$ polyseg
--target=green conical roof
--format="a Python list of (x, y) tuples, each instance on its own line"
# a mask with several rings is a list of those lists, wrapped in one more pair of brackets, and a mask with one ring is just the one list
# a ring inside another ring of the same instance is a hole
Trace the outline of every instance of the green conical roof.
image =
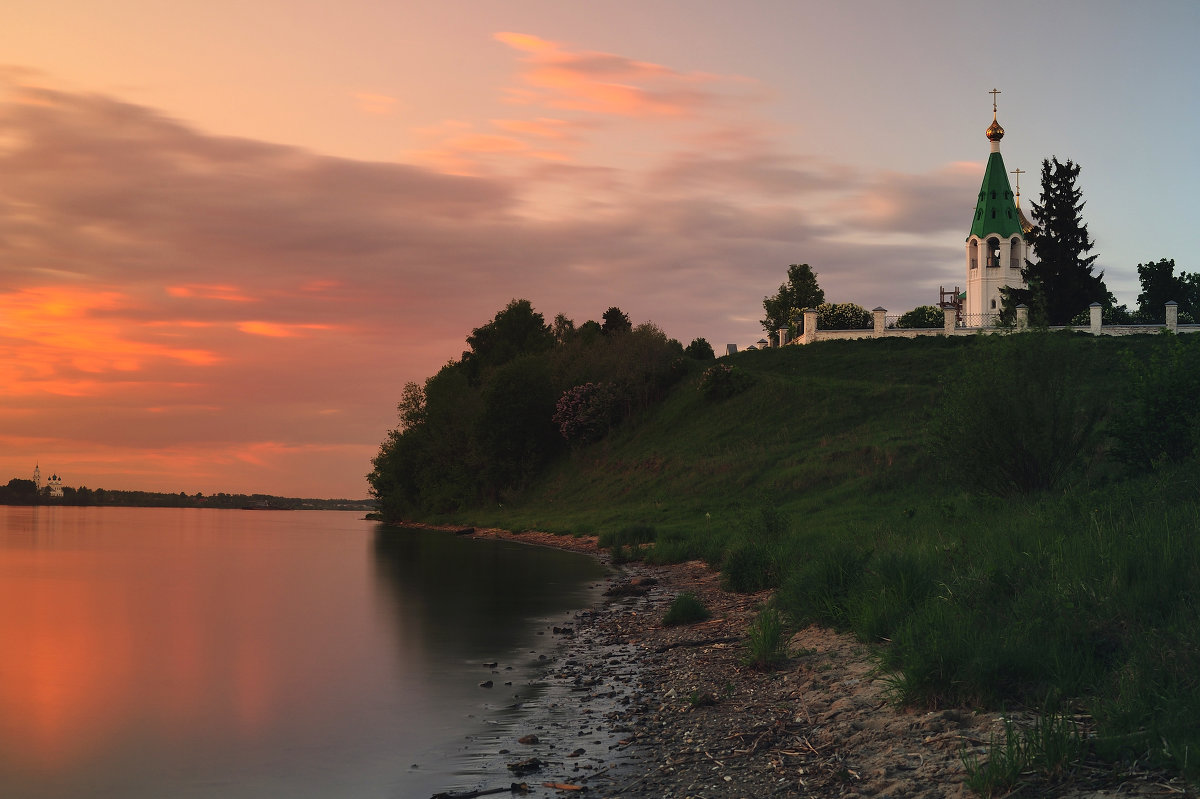
[(973, 221), (968, 237), (972, 235), (982, 238), (994, 234), (1005, 238), (1022, 233), (1020, 217), (1001, 154), (996, 151), (990, 153), (976, 207)]

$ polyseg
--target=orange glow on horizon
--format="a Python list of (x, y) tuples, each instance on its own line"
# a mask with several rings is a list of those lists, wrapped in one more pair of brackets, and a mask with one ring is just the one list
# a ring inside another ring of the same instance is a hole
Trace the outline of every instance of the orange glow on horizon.
[(0, 349), (0, 376), (11, 393), (22, 395), (42, 393), (76, 396), (92, 395), (104, 390), (98, 382), (66, 376), (73, 371), (97, 375), (109, 372), (137, 372), (144, 369), (148, 361), (159, 359), (175, 360), (198, 366), (209, 365), (221, 360), (216, 354), (204, 349), (171, 347), (159, 343), (135, 340), (131, 335), (139, 329), (157, 324), (120, 319), (119, 312), (131, 310), (127, 297), (116, 291), (91, 292), (67, 287), (34, 287), (0, 295), (0, 336), (13, 342)]

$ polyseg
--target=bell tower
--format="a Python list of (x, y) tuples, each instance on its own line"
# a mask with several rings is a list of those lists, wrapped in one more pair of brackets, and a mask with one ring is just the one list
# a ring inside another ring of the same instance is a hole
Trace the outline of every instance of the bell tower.
[(969, 234), (966, 240), (967, 288), (963, 310), (968, 326), (987, 325), (998, 316), (1002, 308), (1001, 287), (1026, 288), (1020, 272), (1028, 253), (1023, 218), (1017, 205), (1000, 151), (1000, 142), (1006, 131), (998, 124), (996, 96), (1001, 92), (993, 88), (993, 121), (984, 134), (990, 142), (990, 151)]

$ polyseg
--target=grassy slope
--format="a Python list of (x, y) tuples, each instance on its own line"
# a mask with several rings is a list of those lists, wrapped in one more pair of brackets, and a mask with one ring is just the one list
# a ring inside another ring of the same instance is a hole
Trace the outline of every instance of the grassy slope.
[[(953, 482), (954, 459), (988, 454), (933, 452), (929, 432), (942, 385), (991, 344), (982, 338), (848, 341), (741, 354), (728, 361), (757, 378), (751, 389), (726, 401), (706, 401), (695, 388), (698, 371), (682, 382), (659, 408), (573, 455), (507, 505), (461, 513), (454, 521), (511, 528), (611, 535), (632, 524), (652, 525), (657, 532), (656, 559), (702, 557), (723, 568), (733, 586), (754, 587), (763, 574), (780, 588), (775, 601), (795, 622), (819, 621), (852, 630), (865, 640), (892, 642), (880, 652), (902, 698), (911, 701), (966, 701), (994, 705), (1071, 702), (1093, 713), (1114, 757), (1145, 756), (1182, 766), (1180, 753), (1200, 744), (1200, 555), (1194, 534), (1200, 530), (1196, 465), (1117, 482), (1115, 468), (1100, 461), (1089, 477), (1051, 495), (1003, 501), (966, 492)], [(1099, 356), (1077, 390), (1114, 397), (1124, 379), (1123, 358), (1143, 359), (1157, 345), (1152, 336), (1119, 339), (1079, 336), (1070, 345)], [(772, 526), (771, 512), (781, 512), (786, 524)]]
[(684, 380), (652, 414), (622, 428), (597, 445), (578, 451), (508, 507), (470, 511), (469, 520), (503, 526), (598, 534), (636, 523), (650, 523), (661, 531), (685, 533), (738, 526), (748, 508), (770, 503), (798, 519), (822, 525), (884, 513), (910, 493), (903, 485), (919, 476), (924, 460), (924, 420), (941, 379), (969, 342), (931, 338), (917, 344), (907, 341), (833, 342), (816, 347), (742, 353), (731, 361), (757, 378), (749, 391), (721, 402), (708, 402), (694, 389), (698, 373)]

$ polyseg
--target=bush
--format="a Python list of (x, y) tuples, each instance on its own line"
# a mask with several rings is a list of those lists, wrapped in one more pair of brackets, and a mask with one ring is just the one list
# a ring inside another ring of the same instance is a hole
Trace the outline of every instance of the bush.
[(772, 546), (760, 541), (744, 541), (730, 548), (726, 554), (721, 567), (723, 585), (728, 590), (739, 593), (751, 593), (779, 586), (780, 567), (777, 547)]
[(896, 328), (913, 329), (943, 328), (945, 324), (945, 315), (943, 309), (936, 306), (924, 305), (913, 309), (903, 314), (896, 323)]
[(873, 327), (873, 318), (871, 313), (861, 306), (853, 303), (824, 303), (816, 307), (818, 329), (832, 330), (841, 329), (867, 329)]
[(603, 438), (619, 418), (620, 406), (620, 396), (614, 384), (607, 382), (594, 383), (590, 382), (570, 388), (558, 399), (552, 420), (558, 427), (563, 438), (572, 443), (584, 444), (593, 442)]
[(711, 618), (711, 613), (693, 592), (684, 592), (676, 596), (663, 620), (663, 626), (672, 626), (697, 623)]
[(955, 477), (984, 492), (1004, 497), (1053, 489), (1074, 471), (1090, 465), (1095, 457), (1096, 430), (1106, 404), (1102, 393), (1079, 390), (1095, 356), (1092, 347), (1072, 346), (1071, 333), (1030, 333), (992, 338), (982, 342), (944, 387), (943, 401), (935, 413), (931, 433), (937, 456), (944, 459)]
[(745, 372), (727, 364), (717, 364), (707, 369), (702, 375), (698, 384), (698, 389), (708, 400), (719, 400), (726, 399), (744, 391), (753, 384), (753, 378)]
[(711, 345), (705, 338), (695, 338), (684, 350), (685, 356), (698, 360), (715, 360), (715, 354)]
[(1200, 447), (1200, 408), (1195, 400), (1200, 394), (1200, 341), (1166, 333), (1149, 359), (1127, 358), (1127, 388), (1119, 411), (1110, 429), (1116, 441), (1114, 456), (1134, 469), (1144, 470), (1162, 462), (1181, 462), (1193, 458)]

